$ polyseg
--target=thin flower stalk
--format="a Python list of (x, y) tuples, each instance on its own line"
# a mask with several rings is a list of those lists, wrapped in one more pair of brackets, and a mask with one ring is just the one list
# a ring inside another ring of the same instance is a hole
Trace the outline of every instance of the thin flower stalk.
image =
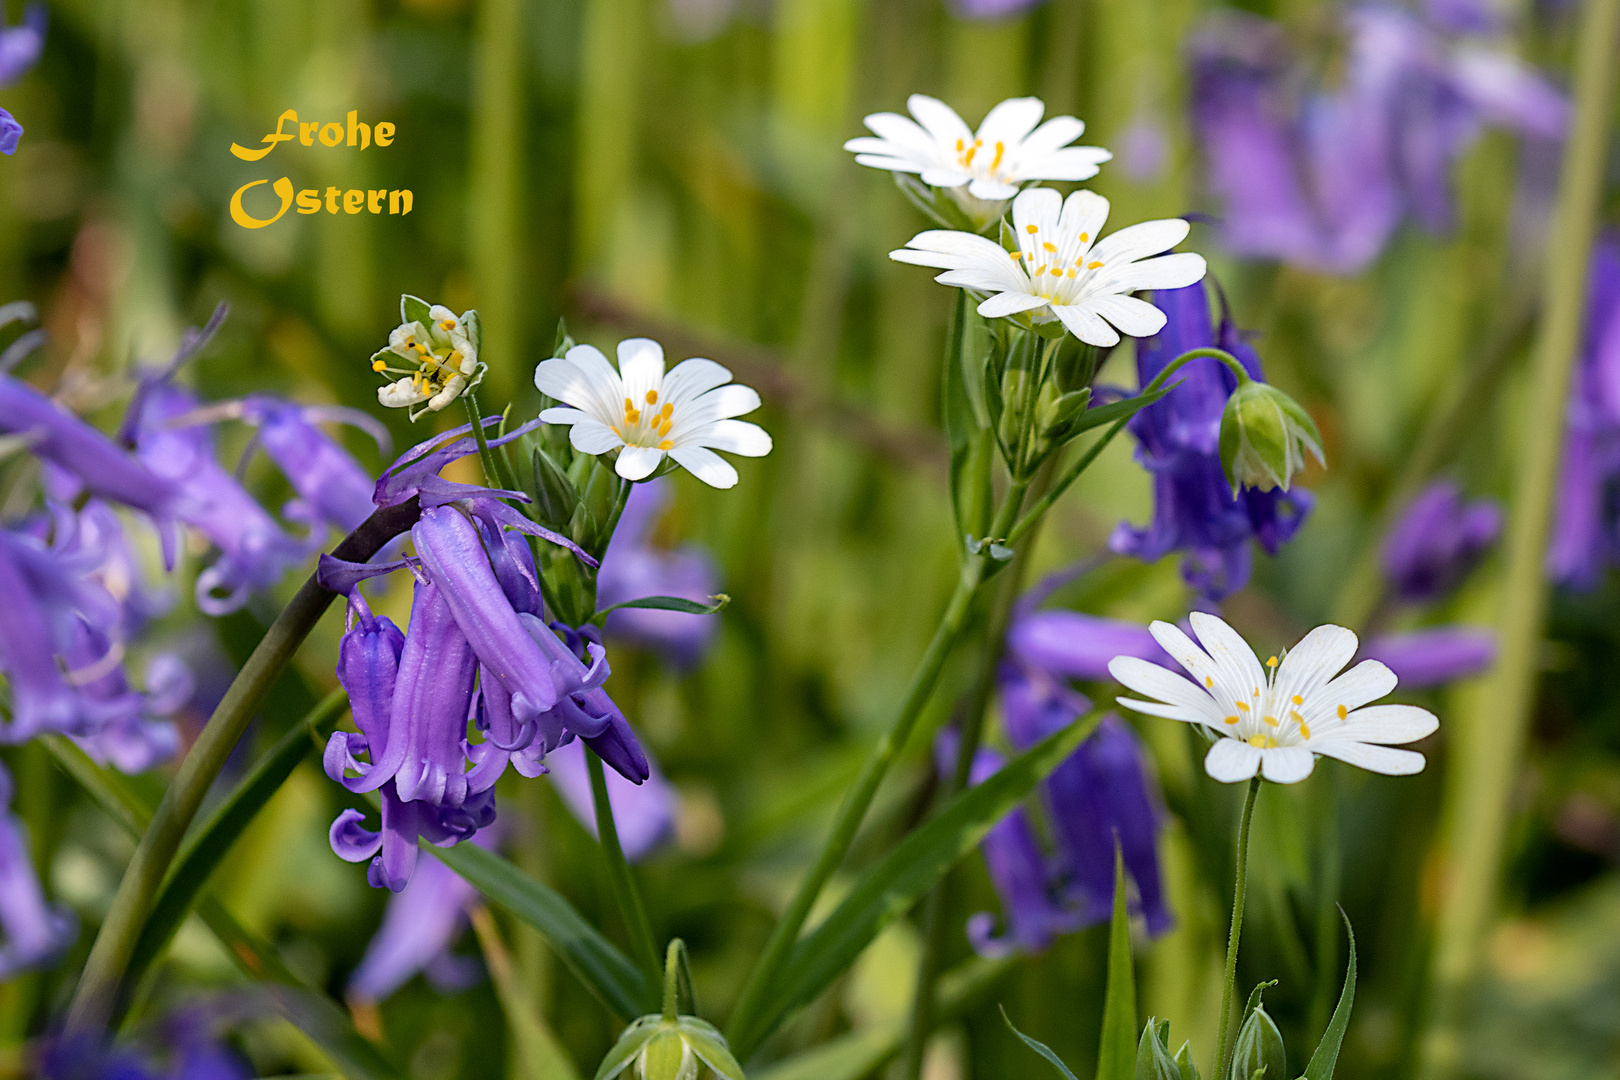
[(1257, 775), (1250, 782), (1240, 816), (1236, 857), (1236, 868), (1233, 905), (1225, 963), (1225, 971), (1216, 1045), (1216, 1062), (1212, 1077), (1226, 1077), (1230, 1071), (1232, 1048), (1228, 1041), (1236, 982), (1236, 966), (1242, 927), (1246, 894), (1248, 851), (1253, 812), (1262, 778)]

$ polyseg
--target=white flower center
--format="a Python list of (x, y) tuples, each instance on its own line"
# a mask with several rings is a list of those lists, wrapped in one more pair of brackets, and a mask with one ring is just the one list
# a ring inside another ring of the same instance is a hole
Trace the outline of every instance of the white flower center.
[(1060, 232), (1050, 238), (1043, 237), (1035, 224), (1026, 224), (1025, 235), (1020, 237), (1020, 250), (1009, 255), (1029, 277), (1029, 293), (1056, 305), (1075, 304), (1092, 274), (1104, 267), (1104, 262), (1088, 257), (1091, 237), (1085, 231), (1065, 238)]
[[(1258, 749), (1298, 746), (1308, 744), (1313, 734), (1303, 712), (1305, 701), (1301, 694), (1288, 692), (1289, 688), (1276, 686), (1276, 675), (1280, 659), (1274, 655), (1266, 662), (1269, 670), (1265, 685), (1251, 688), (1248, 698), (1238, 697), (1231, 701), (1216, 700), (1224, 708), (1230, 710), (1224, 718), (1225, 728), (1223, 734), (1244, 742)], [(1337, 718), (1343, 720), (1348, 714), (1347, 708), (1341, 704), (1336, 707)], [(1205, 676), (1206, 689), (1215, 694), (1214, 680)]]
[(670, 450), (674, 445), (669, 437), (672, 426), (674, 405), (666, 401), (660, 406), (658, 389), (646, 391), (643, 402), (637, 402), (629, 397), (624, 397), (622, 414), (618, 422), (609, 426), (629, 446)]
[(1003, 141), (996, 141), (990, 150), (985, 150), (982, 139), (976, 138), (970, 143), (960, 137), (955, 144), (955, 162), (976, 179), (986, 179), (1001, 183), (1011, 183), (1010, 179), (1004, 177), (1000, 170), (1005, 158), (1006, 147)]

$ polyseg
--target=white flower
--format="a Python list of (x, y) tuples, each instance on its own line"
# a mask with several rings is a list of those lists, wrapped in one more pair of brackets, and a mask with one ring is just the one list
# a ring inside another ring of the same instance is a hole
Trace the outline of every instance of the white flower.
[(727, 489), (737, 483), (738, 474), (714, 449), (758, 458), (772, 450), (772, 438), (756, 424), (731, 419), (760, 407), (759, 394), (745, 386), (729, 384), (732, 372), (711, 360), (691, 357), (665, 374), (662, 346), (648, 338), (622, 340), (617, 349), (618, 370), (592, 345), (575, 345), (564, 357), (545, 360), (535, 370), (535, 385), (541, 392), (570, 406), (543, 410), (539, 418), (547, 423), (572, 425), (569, 441), (581, 453), (599, 455), (621, 447), (616, 464), (617, 475), (634, 482), (652, 475), (666, 454), (710, 486)]
[(1435, 715), (1415, 706), (1389, 704), (1362, 708), (1396, 688), (1396, 676), (1380, 661), (1366, 660), (1338, 676), (1357, 650), (1357, 635), (1342, 627), (1326, 625), (1315, 628), (1290, 652), (1268, 661), (1269, 673), (1242, 637), (1218, 617), (1196, 611), (1190, 618), (1202, 649), (1173, 624), (1155, 621), (1150, 628), (1155, 639), (1197, 682), (1135, 657), (1117, 657), (1109, 663), (1110, 674), (1127, 688), (1158, 699), (1150, 702), (1121, 698), (1118, 703), (1143, 713), (1203, 725), (1218, 737), (1205, 758), (1205, 769), (1216, 781), (1238, 782), (1259, 773), (1277, 783), (1296, 783), (1311, 774), (1316, 755), (1328, 756), (1368, 770), (1395, 776), (1421, 772), (1426, 761), (1421, 753), (1391, 747), (1425, 738), (1439, 727)]
[(1045, 103), (1034, 97), (1005, 100), (990, 111), (975, 134), (952, 108), (935, 98), (915, 93), (906, 102), (916, 121), (892, 112), (875, 113), (865, 118), (865, 124), (877, 137), (862, 136), (847, 141), (844, 148), (855, 153), (858, 164), (891, 171), (917, 174), (930, 186), (952, 190), (965, 210), (986, 222), (1000, 216), (1000, 206), (986, 208), (985, 203), (1003, 203), (1015, 195), (1023, 183), (1035, 180), (1079, 181), (1092, 178), (1112, 155), (1102, 148), (1069, 146), (1084, 133), (1085, 123), (1071, 116), (1059, 116), (1040, 124)]
[[(481, 382), (486, 368), (478, 359), (479, 329), (477, 311), (468, 311), (458, 317), (443, 305), (428, 306), (416, 297), (402, 297), (402, 323), (390, 333), (389, 345), (371, 356), (371, 367), (377, 373), (403, 376), (378, 389), (379, 404), (398, 409), (426, 403), (426, 409), (413, 409), (410, 415), (414, 422), (423, 411), (440, 411)], [(393, 366), (390, 360), (407, 362), (408, 367)]]
[(1075, 191), (1065, 201), (1054, 190), (1038, 188), (1021, 192), (1013, 202), (1012, 213), (1019, 250), (1011, 253), (987, 238), (962, 231), (936, 230), (922, 232), (890, 257), (898, 261), (945, 269), (936, 281), (991, 295), (977, 306), (980, 315), (990, 318), (1026, 313), (1038, 322), (1058, 318), (1081, 342), (1108, 347), (1121, 340), (1114, 328), (1136, 337), (1153, 336), (1165, 326), (1166, 316), (1152, 304), (1129, 295), (1133, 291), (1181, 288), (1203, 279), (1206, 261), (1195, 253), (1177, 253), (1149, 259), (1183, 241), (1190, 228), (1182, 219), (1155, 220), (1134, 225), (1097, 240), (1109, 212), (1108, 200), (1087, 190)]

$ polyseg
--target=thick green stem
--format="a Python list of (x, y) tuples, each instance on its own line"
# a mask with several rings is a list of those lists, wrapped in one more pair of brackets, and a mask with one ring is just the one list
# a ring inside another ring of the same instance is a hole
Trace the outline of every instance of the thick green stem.
[(587, 750), (585, 754), (588, 764), (599, 843), (608, 861), (611, 886), (636, 951), (656, 984), (662, 971), (655, 934), (620, 843), (606, 785), (604, 768), (600, 758)]
[[(874, 747), (840, 807), (832, 831), (805, 879), (801, 882), (744, 985), (726, 1034), (738, 1058), (746, 1058), (766, 1032), (753, 1030), (775, 982), (821, 890), (843, 860), (886, 773), (905, 746), (928, 701), (951, 648), (963, 628), (990, 559), (990, 544), (986, 544), (981, 552), (969, 555), (963, 562), (956, 589), (914, 674), (893, 726)], [(1015, 481), (992, 526), (991, 537), (1009, 528), (1021, 505), (1026, 485)]]
[(1236, 882), (1226, 958), (1222, 1000), (1216, 1044), (1216, 1067), (1211, 1078), (1225, 1078), (1230, 1070), (1232, 1048), (1229, 1039), (1236, 982), (1236, 969), (1245, 903), (1249, 841), (1253, 811), (1262, 780), (1257, 774), (1250, 782), (1240, 818), (1236, 860)]
[(1487, 687), (1473, 699), (1477, 705), (1454, 724), (1447, 776), (1448, 842), (1442, 879), (1446, 884), (1436, 929), (1432, 973), (1433, 998), (1428, 1028), (1422, 1041), (1421, 1077), (1442, 1078), (1456, 1074), (1461, 1053), (1462, 1000), (1477, 968), (1479, 946), (1493, 914), (1508, 816), (1535, 690), (1546, 593), (1544, 561), (1563, 436), (1566, 402), (1583, 326), (1589, 259), (1602, 193), (1616, 83), (1615, 45), (1620, 33), (1620, 0), (1588, 0), (1582, 13), (1574, 71), (1574, 118), (1565, 153), (1555, 224), (1546, 249), (1542, 286), (1542, 318), (1533, 358), (1508, 529), (1498, 626), (1499, 654)]
[(494, 453), (488, 443), (484, 429), (484, 424), (476, 396), (476, 391), (470, 390), (462, 398), (470, 421), (487, 485), (510, 491), (518, 491), (515, 477), (511, 474), (502, 457)]
[[(88, 1033), (104, 1031), (114, 1007), (119, 984), (163, 881), (184, 836), (209, 789), (250, 720), (289, 661), (336, 595), (322, 587), (312, 575), (273, 623), (241, 669), (183, 761), (135, 851), (92, 948), (66, 1020), (69, 1031)], [(336, 558), (364, 563), (393, 537), (409, 529), (420, 515), (419, 507), (414, 497), (409, 503), (376, 511), (332, 552)]]
[[(1099, 438), (1088, 449), (1050, 489), (1033, 503), (1030, 508), (1007, 533), (1006, 544), (1014, 544), (1031, 528), (1042, 519), (1049, 508), (1087, 469), (1128, 423), (1128, 417), (1117, 421)], [(1228, 352), (1213, 347), (1201, 347), (1181, 354), (1165, 366), (1158, 375), (1139, 391), (1138, 396), (1158, 391), (1174, 373), (1187, 364), (1198, 359), (1216, 359), (1227, 365), (1239, 379), (1240, 384), (1250, 378), (1241, 363)]]

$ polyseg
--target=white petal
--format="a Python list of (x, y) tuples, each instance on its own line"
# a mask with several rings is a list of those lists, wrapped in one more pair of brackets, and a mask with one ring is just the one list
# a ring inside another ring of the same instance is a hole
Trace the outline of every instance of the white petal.
[(994, 272), (986, 268), (970, 268), (946, 271), (936, 276), (934, 280), (939, 283), (956, 287), (995, 294), (1004, 292), (1016, 294), (1028, 293), (1029, 281), (1014, 267), (1009, 270)]
[(627, 480), (635, 481), (640, 480), (651, 474), (658, 466), (664, 456), (664, 452), (655, 448), (632, 446), (625, 446), (618, 456), (615, 468), (617, 474)]
[[(1037, 244), (1042, 240), (1055, 243), (1059, 240), (1058, 226), (1062, 205), (1062, 198), (1055, 190), (1048, 188), (1033, 188), (1020, 192), (1013, 201), (1012, 213), (1015, 230), (1019, 242), (1027, 257), (1038, 250)], [(1033, 234), (1029, 230), (1032, 225), (1037, 231)]]
[(1208, 270), (1204, 257), (1195, 253), (1181, 252), (1137, 262), (1118, 264), (1107, 275), (1108, 288), (1122, 292), (1129, 292), (1146, 289), (1168, 289), (1185, 287), (1202, 280)]
[(908, 109), (930, 136), (942, 147), (953, 147), (958, 139), (970, 144), (973, 134), (957, 113), (942, 101), (922, 94), (912, 94), (907, 101)]
[(1308, 777), (1313, 772), (1315, 756), (1310, 750), (1300, 746), (1280, 747), (1261, 750), (1262, 772), (1266, 779), (1276, 783), (1287, 784), (1296, 783)]
[(1078, 305), (1053, 305), (1052, 311), (1078, 339), (1086, 343), (1101, 347), (1113, 346), (1120, 341), (1120, 337), (1090, 306)]
[[(1160, 620), (1149, 625), (1150, 633), (1163, 649), (1185, 669), (1216, 699), (1218, 708), (1229, 698), (1239, 692), (1235, 685), (1229, 686), (1223, 681), (1219, 666), (1178, 627), (1168, 622)], [(1247, 694), (1246, 688), (1241, 692)]]
[(1041, 297), (1022, 292), (1002, 292), (987, 299), (978, 305), (977, 310), (978, 314), (986, 318), (1002, 317), (1046, 306), (1047, 301)]
[(1112, 155), (1109, 151), (1095, 147), (1070, 147), (1047, 154), (1025, 158), (1023, 154), (1013, 167), (1012, 171), (1018, 180), (1043, 180), (1082, 181), (1098, 175), (1101, 164), (1111, 160)]
[(913, 158), (923, 164), (938, 160), (940, 148), (936, 140), (911, 118), (893, 112), (883, 112), (866, 116), (864, 124), (889, 147), (883, 152), (896, 156)]
[(565, 357), (543, 361), (535, 368), (535, 386), (544, 394), (590, 413), (603, 423), (616, 422), (622, 411), (622, 384), (617, 373), (601, 352), (591, 345), (575, 345)]
[(954, 188), (966, 183), (971, 179), (971, 174), (956, 164), (930, 166), (922, 170), (920, 176), (923, 181), (931, 186), (945, 188)]
[(1215, 742), (1206, 755), (1204, 764), (1207, 774), (1215, 780), (1226, 783), (1233, 783), (1251, 779), (1261, 766), (1261, 751), (1235, 738), (1223, 737)]
[(707, 358), (689, 358), (676, 365), (664, 378), (661, 403), (672, 402), (679, 406), (685, 401), (693, 399), (706, 392), (730, 382), (732, 374), (727, 368)]
[(1276, 675), (1276, 684), (1279, 696), (1286, 700), (1295, 695), (1308, 697), (1338, 674), (1354, 656), (1358, 646), (1357, 636), (1347, 628), (1328, 624), (1314, 628), (1283, 658)]
[(699, 479), (712, 487), (724, 489), (732, 487), (737, 483), (738, 475), (735, 469), (711, 450), (697, 446), (678, 446), (669, 452), (672, 458)]
[(1018, 148), (1018, 159), (1022, 161), (1052, 154), (1081, 136), (1085, 129), (1085, 124), (1074, 116), (1058, 116), (1047, 120), (1025, 137)]
[(1190, 622), (1202, 645), (1234, 686), (1252, 690), (1266, 686), (1266, 677), (1258, 659), (1252, 649), (1241, 636), (1219, 617), (1203, 612), (1192, 612)]
[(381, 406), (393, 408), (407, 407), (426, 400), (429, 395), (418, 389), (414, 379), (408, 376), (378, 388), (378, 399)]
[(1312, 741), (1312, 748), (1316, 753), (1342, 761), (1370, 771), (1388, 775), (1411, 775), (1422, 771), (1426, 763), (1423, 755), (1417, 752), (1361, 743), (1349, 740), (1322, 739)]
[(538, 418), (544, 423), (549, 424), (567, 425), (589, 421), (599, 423), (591, 414), (571, 407), (553, 407), (541, 411)]
[(618, 367), (625, 397), (630, 398), (637, 409), (644, 407), (646, 393), (661, 390), (664, 371), (664, 356), (662, 348), (657, 342), (647, 338), (632, 338), (621, 341), (617, 348)]
[(968, 185), (969, 194), (977, 199), (990, 202), (1006, 200), (1015, 196), (1020, 191), (1017, 185), (985, 178), (975, 178)]
[(928, 166), (908, 159), (875, 154), (856, 154), (855, 161), (859, 165), (892, 172), (920, 173)]
[(1020, 143), (1034, 131), (1044, 113), (1045, 105), (1039, 98), (1026, 97), (1005, 100), (993, 107), (980, 124), (975, 137), (983, 141), (980, 153), (993, 153), (996, 141), (1002, 142), (1005, 148), (1011, 148)]
[(606, 425), (592, 418), (574, 424), (570, 430), (570, 442), (574, 448), (582, 453), (594, 455), (605, 453), (613, 449), (624, 445), (624, 440)]
[(1209, 694), (1184, 677), (1155, 664), (1135, 657), (1121, 656), (1109, 661), (1108, 669), (1113, 678), (1129, 689), (1174, 706), (1201, 712), (1209, 723), (1220, 725), (1222, 718), (1215, 701)]
[(1205, 710), (1197, 710), (1181, 706), (1150, 702), (1130, 698), (1118, 697), (1115, 704), (1144, 714), (1169, 719), (1204, 725), (1209, 725), (1211, 721)]
[[(998, 244), (982, 236), (957, 230), (928, 230), (915, 235), (901, 252), (892, 253), (891, 258), (949, 269), (996, 263), (1011, 263), (1010, 255)], [(914, 258), (902, 257), (906, 252), (936, 254), (942, 261), (927, 262)]]
[(1190, 229), (1189, 223), (1181, 219), (1163, 219), (1136, 224), (1113, 233), (1098, 244), (1094, 251), (1094, 257), (1106, 263), (1120, 261), (1133, 261), (1168, 250), (1185, 239)]
[(1109, 214), (1110, 204), (1106, 198), (1088, 190), (1080, 190), (1070, 194), (1064, 203), (1060, 227), (1065, 234), (1085, 234), (1081, 250), (1085, 250), (1096, 243)]
[(678, 403), (672, 418), (676, 436), (714, 422), (745, 414), (759, 408), (761, 403), (758, 393), (749, 387), (738, 384), (728, 384), (712, 390), (689, 402)]
[(1124, 333), (1139, 338), (1152, 337), (1166, 326), (1167, 319), (1163, 312), (1152, 304), (1134, 297), (1119, 295), (1093, 297), (1090, 302), (1094, 310)]
[(1381, 661), (1365, 660), (1306, 698), (1304, 710), (1308, 720), (1313, 723), (1337, 717), (1337, 710), (1341, 706), (1348, 710), (1355, 710), (1386, 695), (1395, 689), (1398, 679)]
[(743, 421), (724, 419), (710, 425), (681, 443), (712, 448), (750, 457), (766, 456), (773, 448), (771, 436), (757, 425)]
[(1332, 738), (1352, 739), (1359, 742), (1385, 744), (1398, 744), (1414, 742), (1432, 735), (1439, 726), (1438, 718), (1427, 710), (1411, 705), (1389, 704), (1360, 709), (1349, 715), (1345, 723), (1334, 731)]

